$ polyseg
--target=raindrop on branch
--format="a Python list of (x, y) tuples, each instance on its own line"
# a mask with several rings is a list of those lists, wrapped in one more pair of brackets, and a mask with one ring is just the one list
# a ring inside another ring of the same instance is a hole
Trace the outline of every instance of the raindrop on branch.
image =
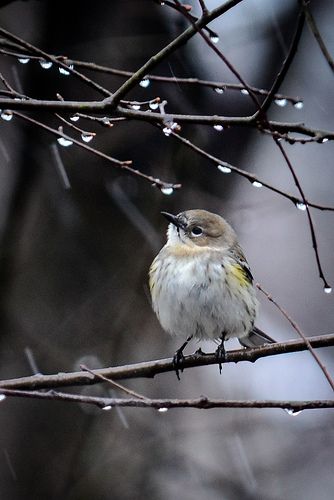
[(144, 79), (140, 81), (139, 85), (144, 88), (147, 88), (150, 84), (150, 80), (148, 78), (144, 78)]
[(30, 58), (24, 57), (20, 58), (17, 60), (22, 64), (27, 64), (30, 60)]
[(141, 109), (141, 106), (138, 104), (133, 104), (131, 107), (132, 109), (137, 111)]
[(213, 90), (218, 94), (222, 94), (224, 93), (224, 89), (219, 87), (217, 87)]
[(302, 211), (306, 211), (306, 205), (302, 202), (297, 202), (296, 204), (296, 208)]
[(57, 141), (61, 146), (66, 147), (68, 147), (72, 145), (73, 143), (74, 142), (64, 137), (59, 137), (58, 139), (57, 137)]
[(70, 117), (70, 120), (74, 122), (80, 121), (79, 120), (80, 117), (78, 115), (74, 115)]
[(258, 181), (253, 181), (252, 184), (253, 186), (258, 188), (262, 187), (262, 183)]
[(39, 61), (40, 66), (44, 69), (50, 69), (52, 67), (53, 63), (52, 61), (48, 61), (48, 60), (43, 59)]
[(4, 401), (6, 399), (6, 395), (2, 394), (0, 394), (0, 402)]
[(214, 129), (219, 132), (223, 131), (224, 128), (223, 125), (217, 124), (213, 126)]
[(326, 137), (322, 139), (321, 142), (321, 143), (325, 143), (329, 141), (330, 140)]
[(12, 120), (13, 116), (13, 113), (9, 110), (5, 110), (1, 112), (1, 115), (0, 115), (3, 120), (8, 121)]
[(283, 410), (289, 415), (294, 417), (300, 414), (301, 412), (301, 410), (289, 409), (287, 408)]
[(228, 174), (232, 172), (231, 168), (223, 165), (218, 165), (217, 167), (219, 171), (224, 172), (222, 173)]
[(325, 287), (324, 288), (324, 292), (327, 294), (331, 294), (332, 292), (332, 287), (327, 286)]
[(172, 133), (172, 131), (170, 127), (164, 127), (162, 131), (163, 131), (163, 132), (167, 137), (171, 135), (170, 134)]
[(149, 104), (149, 106), (151, 110), (155, 110), (158, 109), (159, 105), (159, 103), (154, 101), (151, 101)]
[(84, 142), (88, 143), (94, 138), (95, 134), (95, 133), (88, 132), (84, 132), (81, 134), (81, 138)]
[(168, 410), (168, 408), (164, 407), (160, 408), (158, 410), (159, 413), (166, 413)]
[(280, 107), (284, 107), (286, 106), (288, 102), (287, 99), (283, 98), (281, 99), (277, 99), (274, 101), (276, 105)]
[[(70, 71), (69, 71), (63, 67), (61, 66), (59, 66), (58, 69), (60, 74), (67, 76), (70, 75)], [(73, 64), (70, 64), (68, 67), (71, 69), (75, 68), (74, 67)]]
[(241, 94), (245, 95), (249, 95), (249, 91), (246, 89), (244, 88), (240, 90)]
[(112, 409), (112, 406), (111, 405), (107, 405), (101, 408), (103, 411), (108, 411)]
[(216, 34), (214, 34), (210, 36), (210, 41), (211, 39), (212, 43), (217, 44), (219, 41), (219, 36)]
[(295, 108), (299, 110), (303, 108), (304, 104), (302, 101), (299, 101), (295, 103), (294, 106)]
[(174, 190), (173, 187), (163, 187), (162, 186), (161, 191), (163, 194), (168, 196), (173, 194)]

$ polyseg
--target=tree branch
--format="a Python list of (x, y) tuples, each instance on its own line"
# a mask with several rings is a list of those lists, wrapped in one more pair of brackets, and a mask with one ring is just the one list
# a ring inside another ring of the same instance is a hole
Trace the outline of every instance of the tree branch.
[[(96, 384), (102, 381), (97, 378), (93, 379), (91, 373), (76, 372), (47, 375), (41, 374), (18, 378), (0, 381), (0, 388), (23, 389), (47, 389), (59, 387)], [(93, 372), (115, 380), (121, 380), (135, 378), (152, 378), (156, 375), (168, 372), (173, 372), (175, 369), (172, 358), (137, 363), (128, 365), (91, 370)], [(298, 339), (286, 342), (266, 345), (258, 348), (233, 350), (226, 353), (226, 359), (222, 362), (227, 363), (234, 363), (247, 361), (254, 362), (258, 359), (270, 356), (298, 352), (308, 350), (307, 346), (303, 340)], [(190, 368), (218, 364), (216, 353), (208, 354), (197, 351), (194, 355), (186, 356), (183, 366), (185, 369)], [(308, 339), (313, 348), (334, 346), (334, 334), (330, 334), (317, 337), (309, 337)]]
[(0, 394), (6, 397), (18, 397), (48, 400), (52, 400), (94, 405), (104, 410), (109, 410), (113, 407), (133, 407), (150, 408), (167, 411), (167, 409), (176, 408), (189, 408), (202, 409), (225, 408), (262, 408), (281, 409), (285, 410), (291, 415), (296, 414), (303, 410), (312, 409), (327, 409), (334, 408), (334, 400), (306, 400), (302, 401), (280, 400), (232, 400), (210, 399), (205, 396), (193, 399), (151, 399), (147, 398), (143, 399), (135, 398), (107, 398), (65, 393), (54, 391), (43, 392), (41, 391), (29, 391), (5, 389), (0, 389)]

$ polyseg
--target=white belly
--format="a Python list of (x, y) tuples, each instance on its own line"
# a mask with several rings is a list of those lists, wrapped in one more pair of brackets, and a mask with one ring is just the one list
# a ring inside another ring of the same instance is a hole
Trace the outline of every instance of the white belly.
[(170, 333), (184, 338), (192, 336), (199, 339), (219, 339), (224, 335), (226, 339), (233, 337), (245, 337), (252, 328), (257, 310), (257, 301), (253, 287), (250, 285), (242, 289), (238, 281), (229, 271), (230, 264), (229, 260), (206, 258), (201, 254), (190, 259), (184, 258), (176, 258), (170, 255), (162, 260), (157, 259), (154, 277), (155, 286), (152, 295), (153, 307), (163, 328)]

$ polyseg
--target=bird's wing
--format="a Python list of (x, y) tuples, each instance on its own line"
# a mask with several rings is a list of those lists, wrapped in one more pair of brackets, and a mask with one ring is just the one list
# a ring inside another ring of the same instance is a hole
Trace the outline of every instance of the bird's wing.
[(250, 269), (250, 267), (243, 253), (243, 252), (239, 246), (237, 246), (232, 250), (231, 255), (235, 260), (237, 263), (237, 265), (245, 280), (252, 284), (254, 279)]

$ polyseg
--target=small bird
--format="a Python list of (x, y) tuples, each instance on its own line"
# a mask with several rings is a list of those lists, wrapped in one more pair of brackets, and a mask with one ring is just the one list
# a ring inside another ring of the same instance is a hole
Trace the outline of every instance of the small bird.
[(196, 209), (182, 212), (175, 216), (166, 212), (161, 213), (169, 222), (167, 233), (167, 242), (152, 263), (149, 272), (149, 282), (153, 308), (163, 329), (172, 335), (183, 338), (184, 343), (175, 353), (174, 364), (179, 379), (178, 367), (182, 365), (184, 348), (192, 338), (200, 340), (209, 339), (220, 342), (216, 352), (221, 372), (221, 363), (225, 355), (224, 342), (236, 336), (243, 347), (253, 347), (276, 341), (254, 326), (258, 310), (258, 302), (253, 284), (253, 277), (246, 259), (240, 246), (235, 232), (225, 219), (218, 215), (204, 210)]

